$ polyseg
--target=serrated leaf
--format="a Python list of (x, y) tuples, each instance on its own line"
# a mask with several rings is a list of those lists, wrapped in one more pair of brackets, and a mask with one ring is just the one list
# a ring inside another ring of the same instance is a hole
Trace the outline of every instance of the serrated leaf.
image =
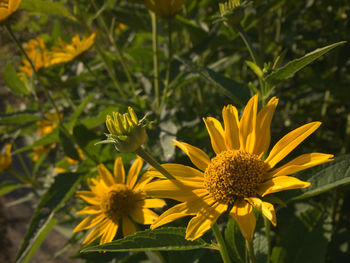
[(4, 70), (4, 80), (7, 86), (14, 94), (19, 96), (31, 94), (29, 89), (19, 78), (16, 71), (12, 65), (11, 64), (7, 64)]
[(214, 249), (210, 244), (206, 243), (203, 239), (199, 238), (193, 241), (185, 240), (185, 233), (186, 229), (181, 227), (164, 227), (158, 229), (152, 230), (148, 230), (137, 232), (133, 235), (125, 237), (122, 239), (116, 240), (102, 245), (85, 248), (80, 252), (84, 253), (101, 251), (112, 252), (135, 251), (164, 251), (185, 250), (189, 250), (203, 248)]
[(24, 124), (24, 123), (37, 121), (43, 119), (39, 116), (34, 114), (37, 112), (34, 112), (30, 113), (30, 111), (23, 111), (21, 112), (17, 112), (6, 114), (4, 114), (0, 115), (0, 125), (19, 124)]
[(39, 240), (43, 241), (42, 235), (41, 235), (44, 230), (47, 233), (48, 228), (52, 228), (51, 223), (53, 219), (55, 214), (58, 210), (68, 199), (72, 195), (81, 179), (80, 175), (76, 173), (64, 173), (57, 175), (54, 182), (42, 197), (37, 207), (31, 220), (30, 225), (25, 235), (24, 239), (18, 252), (16, 256), (15, 262), (22, 262), (29, 259), (32, 254), (32, 250), (37, 248)]
[(72, 20), (76, 21), (75, 17), (60, 3), (58, 2), (53, 2), (45, 0), (22, 0), (22, 2), (20, 8), (35, 13), (43, 14), (48, 15), (54, 15), (63, 16), (71, 19)]
[(0, 196), (2, 196), (13, 191), (14, 190), (21, 188), (26, 187), (25, 185), (11, 181), (4, 181), (0, 183)]
[(227, 226), (225, 230), (225, 240), (228, 247), (229, 252), (231, 259), (234, 262), (245, 262), (245, 240), (240, 231), (239, 227), (237, 223), (234, 219), (230, 217)]
[(74, 146), (74, 144), (70, 138), (60, 129), (59, 132), (59, 140), (65, 154), (69, 157), (75, 160), (80, 160), (79, 154)]
[(303, 199), (318, 195), (335, 188), (343, 185), (350, 184), (350, 155), (345, 155), (340, 157), (335, 158), (334, 161), (327, 163), (305, 171), (300, 174), (299, 178), (302, 178), (302, 180), (310, 182), (311, 184), (309, 187), (302, 189), (295, 190), (285, 193), (283, 199), (287, 202)]
[(319, 48), (311, 52), (300, 58), (294, 60), (288, 63), (284, 66), (280, 68), (279, 68), (272, 73), (266, 76), (265, 79), (269, 84), (274, 85), (285, 79), (292, 77), (295, 73), (303, 68), (318, 58), (331, 50), (336, 47), (345, 43), (347, 42), (343, 41), (341, 42), (335, 43), (325, 47), (321, 48)]
[(241, 106), (248, 100), (249, 96), (249, 89), (243, 84), (226, 77), (221, 74), (214, 71), (208, 68), (203, 67), (199, 66), (188, 60), (178, 57), (174, 57), (179, 61), (188, 67), (193, 73), (197, 73), (206, 80), (213, 85), (221, 90), (223, 94), (230, 98), (234, 103)]

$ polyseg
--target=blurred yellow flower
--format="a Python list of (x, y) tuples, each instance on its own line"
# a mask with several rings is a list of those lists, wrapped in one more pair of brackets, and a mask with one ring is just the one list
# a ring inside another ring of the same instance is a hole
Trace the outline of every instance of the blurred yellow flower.
[(7, 144), (5, 147), (5, 153), (0, 153), (0, 172), (2, 172), (9, 168), (11, 166), (12, 162), (11, 150), (12, 146), (11, 144)]
[(125, 24), (121, 23), (119, 23), (118, 26), (117, 26), (115, 31), (117, 34), (121, 31), (125, 30), (126, 27)]
[[(188, 224), (186, 234), (187, 240), (193, 240), (198, 238), (211, 228), (221, 214), (230, 208), (229, 215), (236, 220), (245, 238), (250, 242), (252, 241), (256, 223), (253, 208), (261, 210), (264, 216), (276, 226), (276, 217), (273, 204), (263, 201), (265, 195), (285, 190), (309, 187), (310, 183), (302, 181), (294, 177), (286, 176), (294, 173), (332, 160), (333, 155), (320, 153), (311, 153), (302, 155), (277, 168), (273, 168), (321, 125), (321, 122), (313, 122), (302, 126), (289, 133), (276, 143), (265, 160), (262, 159), (270, 146), (270, 124), (279, 99), (274, 97), (257, 114), (258, 102), (258, 95), (250, 99), (239, 121), (237, 109), (230, 104), (222, 109), (224, 128), (218, 120), (212, 117), (204, 118), (205, 124), (211, 139), (211, 143), (216, 156), (211, 159), (200, 149), (183, 142), (174, 141), (175, 145), (185, 152), (198, 169), (178, 164), (164, 164), (164, 168), (179, 181), (161, 180), (149, 184), (143, 189), (148, 195), (160, 198), (171, 198), (182, 202), (163, 213), (151, 227), (153, 229), (176, 219), (190, 215), (195, 215)], [(149, 176), (163, 177), (158, 171), (152, 169), (148, 172)]]
[[(43, 40), (39, 37), (37, 39), (33, 39), (24, 45), (24, 49), (29, 58), (32, 62), (34, 66), (36, 72), (40, 69), (44, 67), (48, 67), (49, 65), (50, 58), (49, 57), (49, 53)], [(23, 65), (18, 68), (25, 74), (30, 77), (33, 73), (32, 68), (29, 62), (26, 58), (23, 58), (22, 61)]]
[(75, 233), (87, 229), (94, 228), (87, 236), (82, 245), (87, 245), (101, 236), (100, 244), (111, 242), (115, 236), (120, 225), (122, 222), (122, 229), (123, 237), (137, 232), (133, 221), (144, 225), (152, 224), (159, 216), (148, 208), (154, 208), (163, 207), (166, 203), (161, 199), (148, 199), (144, 193), (143, 189), (153, 177), (143, 177), (138, 180), (138, 176), (143, 166), (143, 161), (140, 157), (133, 163), (128, 173), (127, 178), (125, 178), (125, 172), (121, 157), (117, 157), (114, 164), (114, 171), (113, 176), (109, 171), (102, 163), (97, 167), (99, 175), (97, 179), (91, 179), (88, 184), (91, 191), (78, 191), (76, 195), (86, 201), (89, 205), (77, 213), (80, 215), (90, 215), (81, 222), (73, 231)]
[(21, 0), (0, 0), (0, 23), (5, 20), (17, 10), (21, 2)]
[(173, 15), (179, 11), (183, 4), (184, 4), (185, 0), (145, 0), (145, 5), (148, 9), (152, 11), (158, 15), (164, 17), (169, 17)]
[[(60, 173), (62, 173), (67, 172), (68, 168), (73, 165), (77, 165), (79, 162), (80, 161), (71, 158), (67, 156), (63, 159), (63, 160), (59, 162), (58, 166), (54, 168), (55, 172)], [(81, 149), (82, 148), (76, 147), (76, 149), (79, 155), (79, 157), (81, 160), (85, 160), (85, 157)]]
[(71, 45), (61, 40), (60, 39), (59, 44), (61, 46), (55, 47), (53, 47), (51, 52), (50, 53), (50, 65), (51, 65), (68, 62), (73, 60), (80, 55), (89, 49), (94, 43), (95, 37), (96, 35), (97, 34), (93, 33), (89, 36), (84, 36), (82, 40), (81, 41), (79, 35), (75, 35), (72, 40), (72, 41)]

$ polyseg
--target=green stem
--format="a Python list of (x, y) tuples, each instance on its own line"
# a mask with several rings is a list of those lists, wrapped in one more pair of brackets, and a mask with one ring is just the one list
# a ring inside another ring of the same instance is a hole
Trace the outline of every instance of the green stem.
[(216, 223), (212, 226), (212, 230), (218, 243), (221, 256), (224, 263), (231, 263), (231, 262), (226, 245), (226, 244), (222, 235), (218, 227), (217, 223)]
[(255, 257), (254, 253), (253, 242), (248, 242), (246, 239), (246, 245), (249, 255), (249, 262), (251, 263), (255, 263)]
[[(100, 15), (98, 18), (102, 25), (107, 35), (109, 40), (114, 47), (116, 51), (118, 58), (120, 61), (122, 65), (124, 71), (126, 75), (133, 92), (137, 91), (136, 90), (136, 87), (134, 83), (129, 70), (126, 64), (123, 56), (112, 34), (108, 28), (106, 23), (102, 16)], [(93, 5), (96, 12), (98, 11), (98, 8), (94, 0), (92, 0), (92, 5)]]
[(152, 28), (153, 56), (154, 75), (154, 79), (155, 97), (157, 111), (159, 108), (160, 103), (159, 92), (159, 75), (158, 56), (158, 46), (157, 27), (157, 18), (155, 13), (151, 12), (150, 12), (152, 23)]
[[(18, 158), (24, 170), (27, 177), (29, 178), (33, 178), (33, 176), (30, 172), (21, 154), (19, 153), (17, 153)], [(13, 143), (14, 149), (16, 150), (18, 149), (15, 143)]]
[(140, 146), (134, 153), (138, 155), (148, 163), (156, 169), (166, 177), (167, 179), (172, 180), (176, 180), (171, 174), (158, 163), (155, 159)]
[(268, 219), (264, 216), (263, 217), (264, 219), (265, 233), (267, 240), (267, 263), (270, 263), (271, 259), (271, 242), (270, 227), (270, 223)]

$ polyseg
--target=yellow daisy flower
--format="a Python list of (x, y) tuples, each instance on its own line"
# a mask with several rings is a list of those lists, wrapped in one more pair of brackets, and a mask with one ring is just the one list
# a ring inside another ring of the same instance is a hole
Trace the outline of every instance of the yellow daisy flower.
[(21, 0), (0, 0), (0, 22), (4, 21), (18, 9), (21, 2)]
[[(143, 189), (148, 195), (163, 198), (170, 198), (182, 202), (163, 213), (151, 227), (153, 229), (176, 219), (189, 215), (196, 215), (189, 222), (186, 232), (186, 239), (191, 240), (198, 238), (211, 228), (218, 218), (222, 214), (230, 207), (229, 215), (237, 221), (243, 235), (248, 241), (252, 241), (256, 222), (253, 207), (262, 211), (263, 215), (276, 225), (276, 217), (273, 205), (262, 200), (265, 195), (285, 190), (309, 187), (310, 183), (302, 181), (289, 175), (316, 165), (330, 161), (333, 155), (320, 153), (311, 153), (302, 155), (277, 168), (274, 167), (296, 147), (320, 126), (321, 122), (314, 122), (301, 126), (286, 135), (276, 143), (265, 160), (262, 159), (269, 147), (270, 141), (270, 124), (279, 99), (274, 97), (257, 114), (258, 100), (257, 95), (250, 99), (239, 121), (237, 109), (230, 104), (222, 109), (224, 128), (218, 120), (211, 117), (203, 118), (211, 139), (211, 144), (216, 156), (211, 159), (200, 149), (183, 142), (174, 141), (175, 145), (184, 151), (198, 169), (178, 164), (166, 164), (162, 166), (175, 177), (178, 181), (163, 180), (150, 183)], [(162, 176), (156, 171), (151, 169), (148, 173), (149, 176)]]
[(4, 154), (0, 153), (0, 172), (2, 172), (9, 168), (11, 166), (12, 162), (11, 150), (12, 146), (11, 144), (7, 144), (5, 147), (5, 152)]
[(152, 11), (158, 15), (164, 17), (169, 17), (173, 15), (179, 11), (183, 4), (184, 4), (185, 0), (145, 0), (145, 5), (148, 9)]
[(143, 161), (140, 157), (133, 163), (129, 171), (126, 180), (122, 159), (119, 157), (115, 159), (113, 176), (102, 163), (97, 167), (99, 175), (98, 179), (91, 179), (88, 184), (91, 191), (78, 191), (76, 195), (90, 204), (86, 207), (77, 213), (80, 215), (90, 215), (81, 222), (73, 231), (74, 233), (94, 227), (84, 240), (83, 245), (88, 245), (94, 240), (101, 236), (100, 244), (111, 242), (116, 234), (121, 222), (123, 235), (126, 236), (136, 232), (136, 228), (133, 221), (144, 225), (152, 224), (159, 216), (148, 208), (162, 208), (166, 203), (161, 199), (148, 199), (142, 190), (153, 177), (147, 177), (143, 176), (139, 181), (138, 176), (143, 165)]
[(96, 35), (97, 34), (93, 33), (89, 36), (84, 36), (83, 39), (80, 39), (79, 35), (75, 35), (72, 40), (72, 41), (71, 45), (63, 41), (59, 41), (59, 47), (53, 47), (51, 52), (50, 53), (50, 65), (62, 63), (65, 63), (73, 60), (80, 55), (86, 51), (94, 44), (94, 40)]

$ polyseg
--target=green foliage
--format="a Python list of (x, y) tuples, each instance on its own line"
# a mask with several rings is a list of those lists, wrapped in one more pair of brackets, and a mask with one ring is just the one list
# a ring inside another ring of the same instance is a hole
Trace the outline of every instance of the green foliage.
[(17, 75), (16, 71), (12, 65), (11, 64), (7, 64), (4, 71), (4, 80), (9, 89), (15, 94), (19, 96), (28, 95), (30, 92), (29, 88), (23, 83)]

